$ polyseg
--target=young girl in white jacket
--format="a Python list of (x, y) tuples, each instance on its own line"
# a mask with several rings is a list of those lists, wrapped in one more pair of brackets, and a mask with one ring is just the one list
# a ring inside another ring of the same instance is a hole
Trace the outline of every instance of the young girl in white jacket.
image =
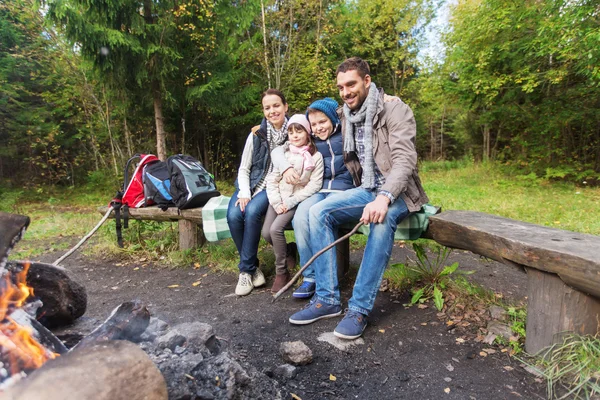
[(271, 290), (274, 294), (286, 285), (290, 278), (290, 273), (286, 264), (287, 245), (284, 233), (285, 229), (292, 220), (297, 206), (300, 202), (318, 192), (322, 186), (324, 168), (322, 155), (317, 151), (310, 134), (310, 125), (305, 115), (301, 114), (295, 114), (288, 120), (288, 140), (283, 146), (285, 156), (291, 166), (298, 174), (300, 178), (296, 184), (287, 184), (282, 178), (282, 174), (286, 171), (279, 171), (276, 167), (267, 177), (267, 193), (269, 204), (262, 231), (263, 237), (273, 245), (275, 256), (276, 277)]

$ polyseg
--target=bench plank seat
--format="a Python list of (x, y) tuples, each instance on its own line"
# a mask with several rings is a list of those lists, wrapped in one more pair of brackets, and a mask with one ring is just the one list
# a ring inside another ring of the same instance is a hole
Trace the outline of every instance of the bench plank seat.
[(600, 236), (579, 233), (542, 226), (478, 212), (464, 211), (446, 211), (440, 214), (430, 217), (428, 236), (437, 242), (446, 246), (470, 251), (506, 264), (512, 263), (556, 274), (567, 284), (583, 292), (600, 298)]
[[(172, 208), (168, 208), (164, 211), (154, 205), (149, 207), (137, 208), (129, 208), (128, 211), (130, 219), (142, 220), (165, 221), (169, 221), (188, 220), (200, 224), (202, 223), (202, 208), (196, 208), (184, 210), (180, 210), (174, 207)], [(108, 207), (102, 207), (98, 209), (103, 214), (108, 211)], [(114, 218), (114, 210), (109, 217)], [(123, 215), (123, 211), (121, 209), (121, 216)]]

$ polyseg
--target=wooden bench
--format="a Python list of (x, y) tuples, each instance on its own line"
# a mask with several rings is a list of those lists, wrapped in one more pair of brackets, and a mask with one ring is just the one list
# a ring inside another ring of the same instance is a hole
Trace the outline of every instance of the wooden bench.
[[(525, 272), (528, 280), (528, 312), (526, 332), (526, 350), (530, 353), (535, 353), (545, 347), (562, 340), (564, 334), (571, 332), (594, 335), (600, 331), (600, 237), (540, 226), (483, 213), (466, 211), (446, 211), (430, 218), (429, 228), (422, 237), (433, 240), (444, 246), (466, 250), (492, 259), (509, 266), (517, 267)], [(129, 209), (131, 219), (162, 221), (179, 221), (180, 249), (189, 249), (203, 244), (201, 208), (186, 210), (170, 209), (163, 211), (155, 207)], [(349, 266), (349, 240), (337, 246), (338, 274), (343, 275)], [(108, 208), (103, 207), (98, 210), (104, 214)]]
[[(179, 250), (186, 250), (202, 246), (206, 241), (203, 233), (202, 224), (202, 208), (197, 208), (185, 210), (180, 210), (176, 208), (169, 208), (164, 211), (157, 207), (146, 207), (142, 208), (129, 208), (129, 218), (137, 220), (145, 220), (169, 222), (178, 222), (179, 234)], [(336, 251), (338, 262), (338, 275), (344, 275), (349, 269), (349, 254), (350, 252), (349, 241), (344, 241), (336, 246)], [(105, 206), (97, 208), (99, 212), (104, 215), (109, 209)], [(110, 214), (109, 218), (114, 218), (114, 211)]]
[(600, 236), (591, 235), (545, 227), (478, 212), (460, 211), (447, 211), (429, 218), (429, 228), (425, 236), (445, 246), (466, 250), (524, 270), (527, 275), (528, 284), (526, 338), (526, 351), (533, 354), (554, 343), (560, 342), (566, 333), (588, 334), (595, 335), (600, 331)]
[[(202, 246), (205, 240), (202, 228), (202, 208), (197, 208), (185, 210), (180, 210), (176, 208), (169, 208), (164, 211), (157, 207), (146, 207), (142, 208), (128, 208), (129, 219), (140, 220), (146, 220), (168, 222), (178, 222), (179, 232), (179, 246), (180, 250), (185, 250), (197, 247)], [(98, 211), (104, 214), (109, 210), (106, 206), (98, 207)], [(109, 218), (114, 218), (114, 211), (110, 214)], [(121, 217), (123, 217), (123, 210), (121, 210)]]

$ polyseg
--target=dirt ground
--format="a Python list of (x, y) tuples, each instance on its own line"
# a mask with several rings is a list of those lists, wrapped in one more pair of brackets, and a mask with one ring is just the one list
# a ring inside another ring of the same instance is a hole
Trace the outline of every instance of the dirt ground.
[[(63, 263), (74, 279), (86, 286), (88, 294), (88, 311), (71, 330), (85, 333), (106, 317), (114, 307), (125, 301), (139, 299), (146, 302), (153, 315), (171, 324), (196, 321), (212, 324), (219, 337), (242, 365), (251, 365), (267, 373), (283, 363), (278, 350), (281, 342), (301, 340), (313, 351), (313, 363), (300, 367), (296, 378), (281, 381), (286, 398), (321, 399), (545, 399), (545, 383), (524, 370), (518, 360), (499, 351), (484, 357), (481, 353), (483, 349), (492, 347), (468, 339), (462, 343), (456, 340), (461, 333), (450, 329), (433, 308), (404, 307), (409, 301), (408, 293), (380, 292), (363, 338), (365, 342), (343, 351), (318, 339), (321, 334), (332, 332), (339, 319), (324, 320), (307, 326), (293, 326), (287, 321), (290, 315), (304, 306), (305, 302), (291, 298), (291, 291), (272, 304), (270, 291), (264, 288), (254, 290), (250, 296), (238, 297), (233, 293), (238, 277), (232, 273), (219, 274), (202, 267), (168, 269), (157, 265), (143, 266), (138, 263), (123, 263), (116, 259), (89, 258), (77, 253)], [(477, 271), (470, 278), (514, 301), (523, 301), (526, 293), (526, 275), (514, 268), (480, 258), (468, 252), (454, 251), (449, 261), (459, 261), (461, 269)], [(403, 262), (411, 251), (397, 243), (392, 256), (392, 262)], [(342, 298), (346, 300), (350, 297), (352, 278), (351, 273), (342, 286)], [(351, 253), (351, 266), (359, 265), (362, 253), (360, 249)], [(53, 262), (60, 253), (46, 254), (40, 261)]]

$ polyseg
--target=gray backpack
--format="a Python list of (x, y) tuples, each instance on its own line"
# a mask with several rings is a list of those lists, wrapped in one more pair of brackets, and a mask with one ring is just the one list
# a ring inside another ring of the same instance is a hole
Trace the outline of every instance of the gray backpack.
[(213, 177), (202, 165), (198, 160), (188, 155), (180, 155), (170, 156), (167, 161), (167, 167), (170, 177), (170, 191), (173, 201), (179, 209), (186, 209), (200, 207), (204, 206), (209, 199), (220, 195)]

